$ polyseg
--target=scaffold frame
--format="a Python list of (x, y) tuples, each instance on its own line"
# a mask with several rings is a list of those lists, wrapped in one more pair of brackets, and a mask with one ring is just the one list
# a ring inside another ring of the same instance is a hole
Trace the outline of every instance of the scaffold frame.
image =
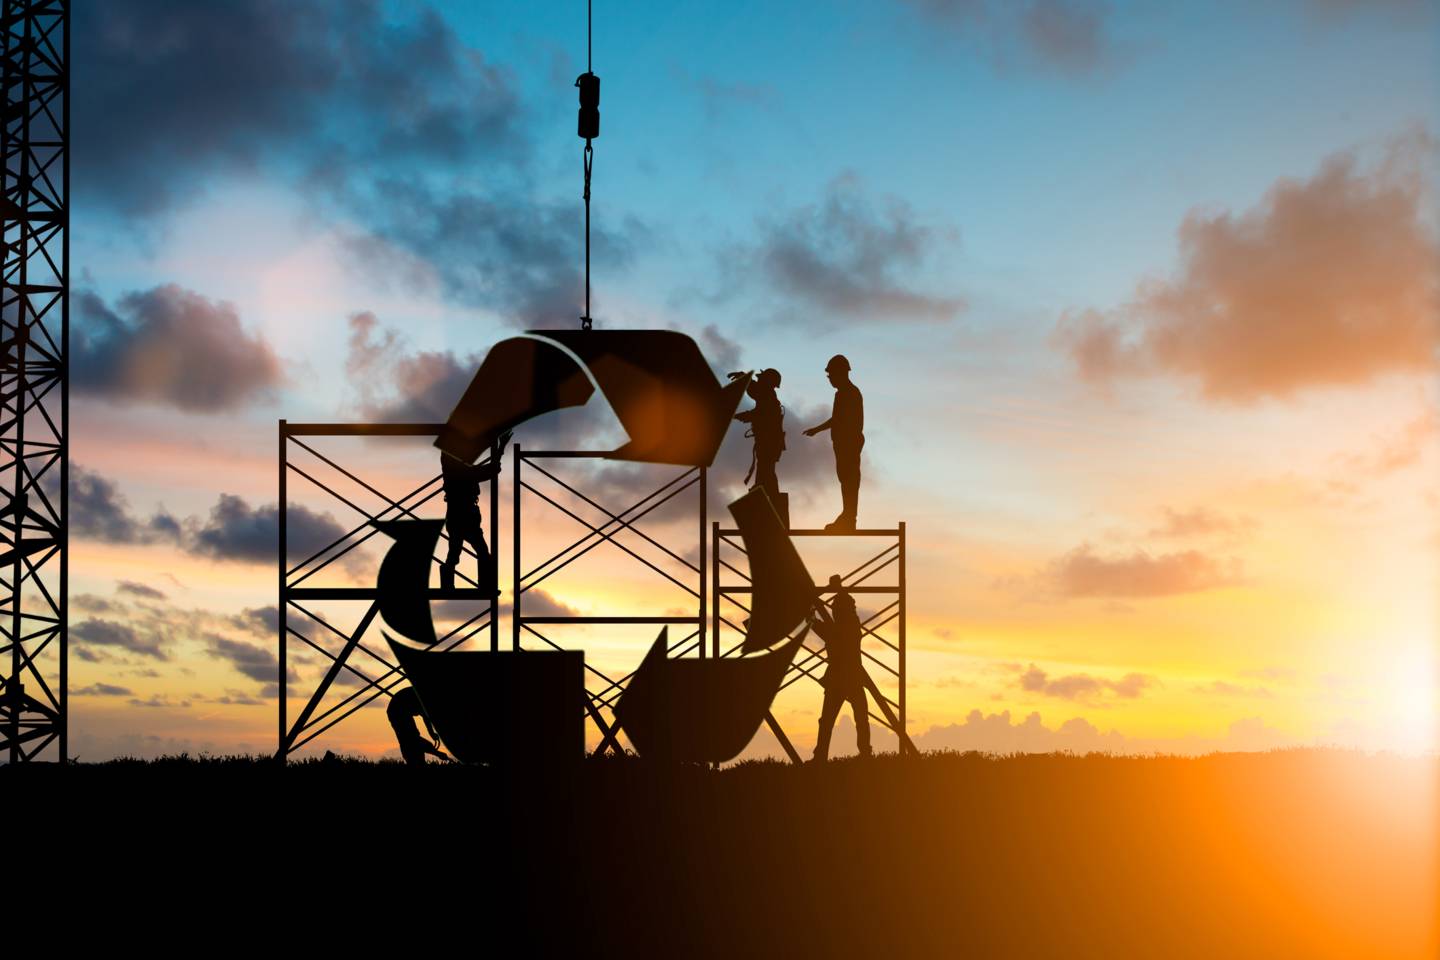
[[(563, 624), (694, 626), (694, 630), (667, 645), (670, 656), (705, 655), (708, 583), (706, 578), (708, 469), (704, 467), (676, 467), (676, 475), (616, 513), (540, 464), (547, 460), (571, 461), (605, 459), (607, 454), (581, 451), (523, 451), (517, 443), (512, 461), (512, 578), (512, 649), (519, 651), (529, 636), (554, 649), (566, 649), (538, 627)], [(697, 602), (696, 616), (526, 616), (523, 612), (524, 594), (592, 550), (606, 544), (620, 550), (691, 594)], [(581, 538), (527, 570), (523, 562), (523, 495), (526, 491), (587, 529)], [(697, 563), (693, 563), (642, 530), (635, 523), (692, 487), (698, 487)], [(586, 659), (585, 674), (603, 685), (596, 690), (586, 686), (585, 712), (600, 736), (593, 754), (622, 753), (618, 736), (623, 732), (614, 721), (613, 708), (635, 670), (617, 678), (607, 674)], [(695, 574), (695, 587), (681, 581), (618, 541), (617, 535), (627, 529)], [(527, 466), (607, 517), (598, 526), (587, 521), (526, 480), (524, 472)]]
[[(902, 753), (915, 752), (906, 730), (906, 526), (902, 521), (894, 528), (870, 528), (841, 533), (820, 529), (790, 529), (791, 538), (882, 538), (888, 541), (881, 550), (841, 576), (841, 586), (851, 594), (890, 596), (895, 598), (861, 621), (862, 637), (874, 641), (893, 658), (893, 664), (862, 645), (862, 663), (866, 664), (869, 717), (896, 736)], [(723, 528), (717, 520), (711, 526), (711, 580), (714, 600), (711, 610), (712, 657), (740, 656), (745, 629), (727, 616), (726, 605), (734, 606), (742, 617), (750, 611), (741, 598), (752, 593), (749, 574), (726, 558), (726, 550), (743, 556), (746, 552), (737, 529)], [(806, 678), (821, 686), (820, 668), (827, 662), (823, 644), (805, 639), (796, 660), (788, 666), (780, 692)], [(791, 761), (801, 763), (801, 757), (773, 715), (767, 715), (767, 723)], [(897, 695), (893, 699), (885, 695), (867, 674), (872, 664), (896, 681)], [(894, 566), (896, 577), (894, 584), (878, 585), (866, 582)], [(832, 604), (835, 592), (826, 583), (814, 586), (827, 605)], [(721, 637), (726, 627), (741, 636), (727, 647)], [(880, 632), (894, 622), (894, 643)], [(803, 624), (790, 633), (792, 637), (806, 628)], [(736, 579), (727, 583), (724, 578), (726, 571)]]
[[(291, 423), (282, 419), (278, 426), (278, 573), (278, 758), (285, 759), (378, 698), (391, 696), (406, 680), (389, 655), (365, 644), (363, 637), (379, 613), (375, 587), (307, 587), (300, 585), (379, 533), (375, 522), (416, 516), (415, 511), (443, 494), (440, 473), (396, 500), (383, 493), (334, 458), (318, 450), (314, 437), (437, 437), (444, 424), (377, 424)], [(298, 564), (289, 564), (287, 482), (291, 473), (364, 519), (362, 523)], [(489, 505), (486, 534), (490, 550), (492, 591), (481, 590), (475, 580), (457, 568), (456, 576), (471, 586), (429, 590), (429, 599), (487, 601), (487, 606), (438, 639), (435, 650), (450, 650), (488, 631), (490, 650), (498, 650), (498, 476), (489, 484)], [(325, 675), (307, 697), (293, 724), (288, 722), (288, 655), (291, 636), (330, 661)], [(387, 503), (378, 513), (354, 503), (318, 475), (322, 471), (312, 466), (310, 471), (290, 460), (293, 451), (304, 451), (334, 474), (347, 478)], [(307, 601), (341, 601), (367, 604), (357, 626), (347, 634), (304, 606)], [(290, 612), (293, 608), (309, 623), (330, 631), (344, 642), (338, 655), (315, 642), (308, 634), (291, 625)], [(320, 705), (343, 669), (359, 678), (362, 685), (321, 712)], [(348, 661), (357, 649), (386, 668), (378, 677), (368, 676)], [(478, 561), (477, 554), (465, 543), (462, 555)]]

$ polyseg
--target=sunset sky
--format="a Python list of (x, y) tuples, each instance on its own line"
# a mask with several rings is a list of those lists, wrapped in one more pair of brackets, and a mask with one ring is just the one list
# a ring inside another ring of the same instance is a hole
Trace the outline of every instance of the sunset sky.
[[(593, 63), (604, 84), (594, 170), (594, 311), (598, 327), (674, 327), (697, 338), (718, 370), (779, 368), (789, 447), (778, 468), (798, 526), (820, 526), (839, 510), (828, 440), (800, 434), (829, 414), (826, 359), (846, 353), (867, 406), (862, 526), (908, 525), (909, 731), (923, 749), (1193, 751), (1323, 743), (1412, 751), (1440, 746), (1440, 490), (1440, 226), (1435, 195), (1440, 111), (1440, 6), (1431, 0), (1133, 3), (1092, 0), (597, 3)], [(583, 227), (574, 77), (586, 69), (583, 3), (77, 2), (72, 21), (72, 236), (71, 753), (87, 760), (182, 751), (273, 752), (276, 738), (276, 421), (444, 420), (489, 345), (521, 329), (578, 325)], [(586, 614), (661, 613), (684, 604), (613, 562), (546, 583), (551, 602)], [(434, 450), (420, 442), (348, 445), (345, 461), (397, 495), (435, 473)], [(381, 710), (366, 709), (315, 745), (377, 755), (394, 747)], [(603, 449), (613, 437), (589, 415), (521, 429), (518, 442)], [(778, 713), (797, 746), (812, 744), (821, 691), (806, 683), (786, 692)], [(712, 475), (715, 508), (740, 490), (748, 451), (738, 423)], [(596, 660), (631, 670), (654, 637), (592, 635)], [(312, 534), (360, 522), (342, 503), (300, 496)], [(537, 544), (580, 532), (554, 518), (537, 522)], [(312, 688), (323, 663), (301, 658), (292, 686)], [(684, 538), (694, 520), (682, 510), (656, 528)], [(379, 551), (337, 573), (363, 584)]]

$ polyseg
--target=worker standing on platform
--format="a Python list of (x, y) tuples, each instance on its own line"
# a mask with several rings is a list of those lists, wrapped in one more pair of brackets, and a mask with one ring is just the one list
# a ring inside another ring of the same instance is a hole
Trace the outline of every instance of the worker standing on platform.
[(811, 437), (825, 430), (830, 430), (842, 500), (842, 510), (836, 520), (826, 526), (824, 530), (840, 533), (854, 532), (857, 525), (858, 496), (860, 483), (860, 457), (864, 442), (863, 430), (864, 420), (862, 393), (850, 380), (851, 365), (844, 355), (834, 355), (825, 368), (829, 381), (836, 391), (832, 411), (832, 417), (821, 424), (804, 431), (805, 435)]
[(493, 592), (497, 586), (492, 582), (493, 565), (482, 531), (479, 505), (479, 484), (493, 480), (498, 476), (505, 449), (512, 435), (507, 431), (499, 437), (496, 449), (490, 459), (478, 464), (470, 465), (446, 453), (441, 454), (442, 480), (446, 505), (447, 558), (441, 567), (441, 589), (455, 589), (456, 566), (462, 553), (462, 544), (468, 542), (477, 554), (477, 589)]
[(753, 474), (755, 479), (754, 486), (764, 489), (772, 505), (788, 525), (788, 511), (779, 489), (776, 467), (785, 447), (783, 424), (784, 410), (778, 399), (777, 391), (781, 381), (781, 374), (771, 367), (761, 371), (745, 390), (755, 403), (753, 408), (736, 414), (734, 419), (751, 425), (747, 435), (753, 438), (752, 462), (744, 480), (748, 485)]
[(827, 758), (833, 725), (843, 704), (847, 702), (852, 706), (859, 754), (863, 757), (871, 756), (870, 734), (864, 670), (861, 660), (862, 629), (853, 598), (843, 587), (839, 575), (831, 575), (828, 587), (835, 592), (828, 622), (817, 618), (811, 622), (825, 642), (827, 670), (822, 680), (824, 695), (814, 754), (814, 762), (824, 762)]

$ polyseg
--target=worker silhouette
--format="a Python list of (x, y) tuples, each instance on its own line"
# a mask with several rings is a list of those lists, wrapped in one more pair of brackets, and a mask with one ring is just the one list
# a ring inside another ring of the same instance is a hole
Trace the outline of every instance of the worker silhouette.
[(859, 752), (864, 758), (871, 755), (870, 735), (864, 671), (861, 661), (861, 644), (862, 630), (853, 598), (843, 587), (839, 575), (831, 575), (828, 586), (835, 594), (828, 619), (820, 617), (811, 620), (812, 625), (825, 641), (827, 670), (822, 680), (824, 694), (814, 754), (815, 762), (824, 762), (827, 758), (833, 725), (843, 704), (847, 702), (852, 706)]
[[(434, 742), (439, 739), (413, 687), (407, 687), (392, 695), (386, 711), (387, 717), (397, 738), (403, 760), (408, 765), (424, 765), (426, 753), (445, 758)], [(426, 739), (420, 732), (415, 717), (422, 719), (431, 739)]]
[(782, 520), (788, 526), (788, 500), (779, 489), (776, 467), (785, 447), (783, 424), (784, 410), (778, 399), (777, 391), (781, 381), (781, 374), (771, 367), (761, 371), (745, 390), (755, 404), (752, 408), (736, 414), (734, 419), (751, 425), (746, 435), (753, 438), (752, 462), (744, 480), (748, 485), (754, 476), (754, 486), (763, 489)]
[(842, 510), (839, 516), (823, 529), (844, 534), (856, 530), (860, 478), (860, 456), (864, 441), (863, 431), (864, 419), (862, 393), (850, 380), (850, 363), (844, 355), (834, 355), (825, 368), (829, 381), (836, 390), (832, 411), (832, 418), (803, 432), (810, 438), (827, 429), (831, 432), (837, 475), (841, 489)]
[(507, 431), (500, 436), (495, 451), (489, 459), (479, 464), (469, 465), (447, 453), (441, 453), (442, 479), (446, 509), (445, 523), (448, 540), (447, 558), (441, 566), (441, 589), (455, 589), (456, 566), (462, 553), (462, 543), (469, 543), (477, 554), (477, 589), (493, 592), (495, 587), (491, 557), (482, 532), (479, 505), (479, 484), (495, 479), (499, 472), (503, 455), (512, 434)]

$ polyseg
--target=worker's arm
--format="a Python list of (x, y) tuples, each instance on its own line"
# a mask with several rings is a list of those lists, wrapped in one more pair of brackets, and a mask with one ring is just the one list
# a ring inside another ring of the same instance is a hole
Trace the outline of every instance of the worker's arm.
[(833, 420), (833, 416), (821, 424), (803, 431), (805, 435), (813, 437), (819, 433), (831, 428)]
[(491, 480), (498, 476), (503, 463), (503, 455), (512, 435), (511, 431), (507, 431), (499, 436), (496, 452), (491, 458), (468, 468), (472, 479), (478, 482), (483, 482)]
[(756, 411), (754, 408), (736, 413), (733, 419), (742, 422), (752, 422)]

